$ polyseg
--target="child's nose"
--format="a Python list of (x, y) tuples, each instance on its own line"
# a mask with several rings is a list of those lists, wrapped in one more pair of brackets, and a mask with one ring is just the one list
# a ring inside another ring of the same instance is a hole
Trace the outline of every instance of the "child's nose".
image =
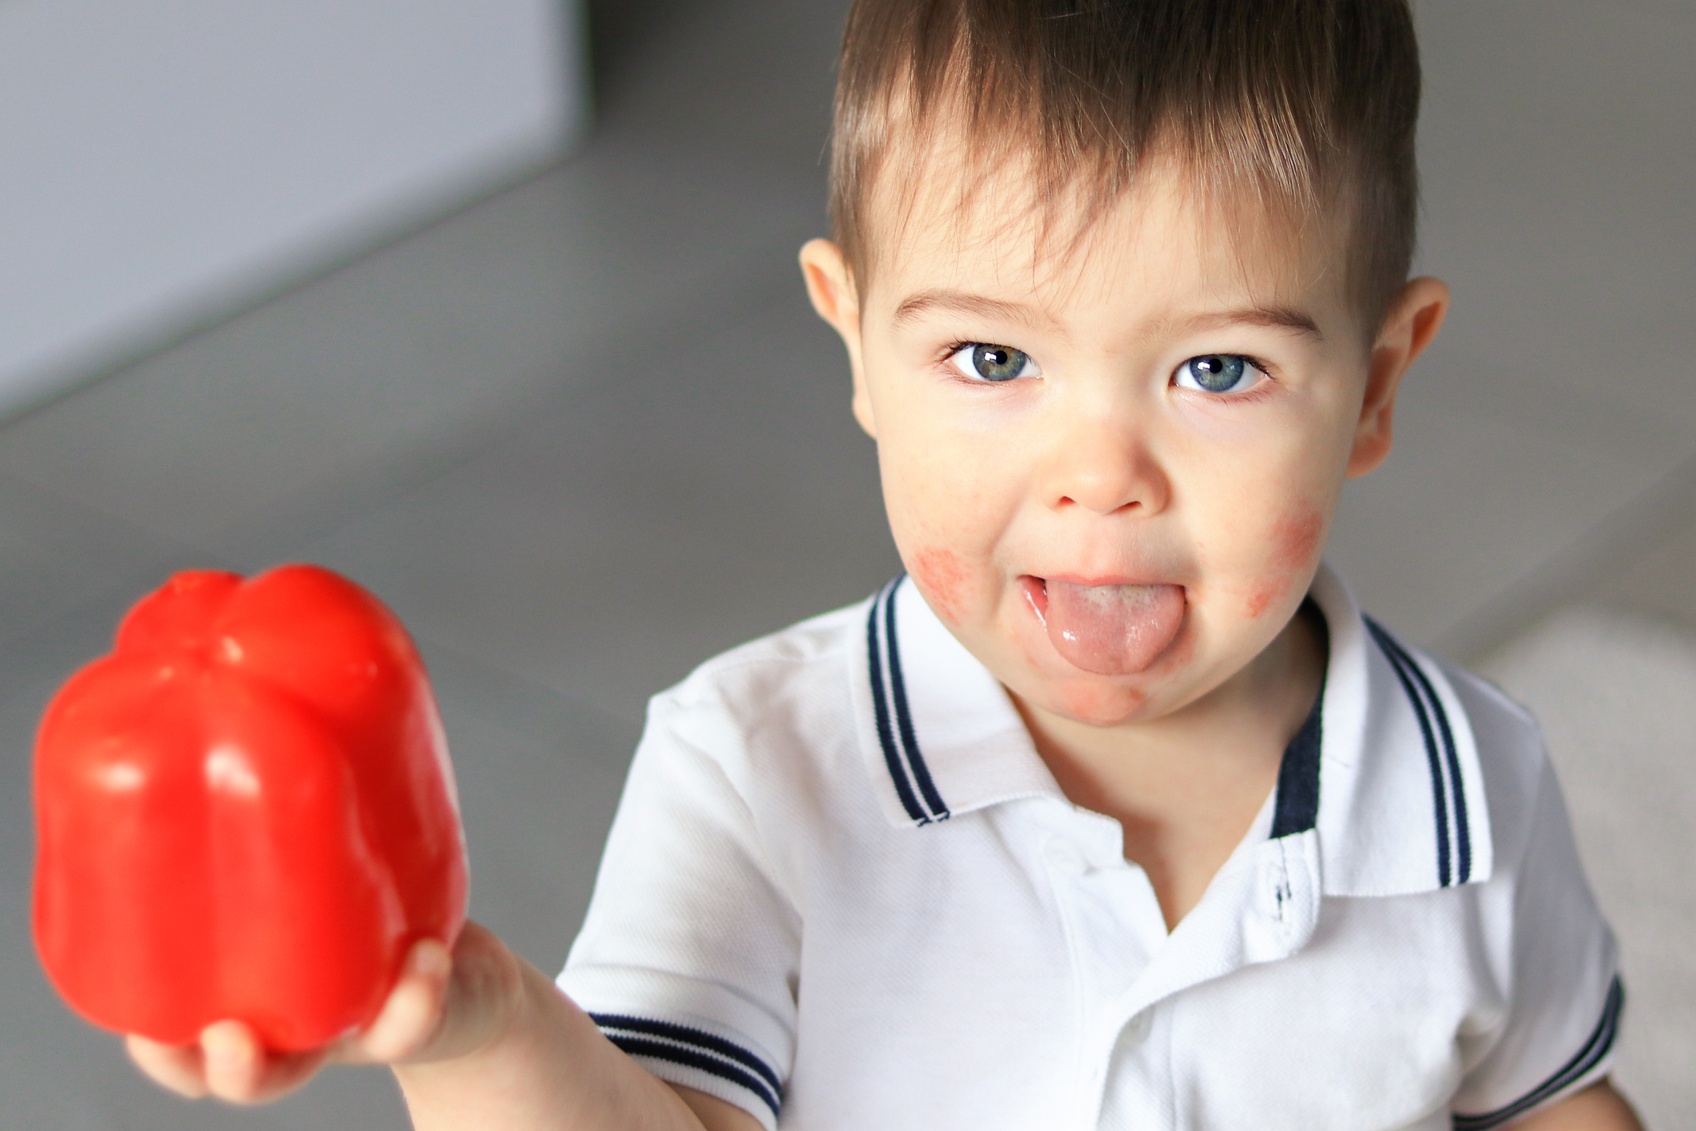
[(1085, 417), (1060, 430), (1040, 476), (1044, 504), (1055, 510), (1077, 507), (1103, 515), (1126, 511), (1155, 514), (1167, 507), (1171, 484), (1138, 426), (1117, 413)]

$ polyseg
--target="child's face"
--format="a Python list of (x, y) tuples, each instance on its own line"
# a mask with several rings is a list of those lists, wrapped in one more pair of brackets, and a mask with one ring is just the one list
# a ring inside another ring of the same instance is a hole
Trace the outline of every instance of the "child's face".
[(1177, 176), (1147, 171), (1134, 191), (1089, 228), (1076, 250), (1040, 259), (1025, 186), (984, 184), (964, 211), (949, 191), (919, 191), (901, 222), (874, 198), (871, 233), (885, 238), (867, 291), (856, 295), (834, 245), (815, 240), (802, 255), (815, 305), (845, 336), (855, 375), (854, 413), (877, 442), (886, 504), (896, 544), (915, 584), (954, 633), (1029, 708), (1097, 726), (1150, 720), (1196, 703), (1246, 669), (1289, 624), (1315, 573), (1345, 476), (1367, 472), (1386, 454), (1396, 380), (1439, 323), (1447, 293), (1431, 279), (1412, 284), (1378, 337), (1363, 332), (1345, 294), (1335, 232), (1297, 249), (1250, 226), (1234, 243), (1222, 218), (1203, 215)]

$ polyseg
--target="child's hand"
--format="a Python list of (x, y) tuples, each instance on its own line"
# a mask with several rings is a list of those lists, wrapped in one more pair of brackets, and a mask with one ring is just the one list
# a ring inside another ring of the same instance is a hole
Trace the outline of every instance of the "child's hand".
[(375, 1021), (365, 1030), (324, 1049), (285, 1054), (266, 1051), (251, 1028), (239, 1021), (222, 1021), (205, 1028), (197, 1045), (169, 1046), (136, 1036), (127, 1037), (127, 1052), (145, 1074), (162, 1086), (187, 1098), (213, 1096), (232, 1103), (249, 1104), (273, 1101), (304, 1085), (324, 1063), (403, 1063), (442, 1059), (476, 1051), (500, 1032), (512, 1010), (518, 979), (515, 959), (493, 934), (467, 921), (451, 956), (442, 942), (423, 940), (411, 948), (400, 976)]

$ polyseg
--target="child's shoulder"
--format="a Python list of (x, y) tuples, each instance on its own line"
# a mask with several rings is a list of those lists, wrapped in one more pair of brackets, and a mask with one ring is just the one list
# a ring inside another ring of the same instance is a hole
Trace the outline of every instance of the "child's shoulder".
[(1487, 821), (1478, 827), (1492, 841), (1493, 871), (1500, 880), (1515, 876), (1531, 842), (1539, 833), (1548, 834), (1551, 822), (1559, 826), (1559, 835), (1569, 836), (1566, 808), (1540, 726), (1532, 713), (1492, 682), (1461, 665), (1426, 649), (1398, 641), (1373, 621), (1372, 634), (1389, 639), (1388, 648), (1400, 650), (1406, 658), (1432, 679), (1430, 720), (1437, 748), (1454, 739), (1446, 731), (1464, 732), (1456, 737), (1473, 752), (1471, 760), (1476, 767)]
[(852, 647), (863, 633), (867, 599), (804, 620), (736, 646), (701, 663), (680, 682), (655, 696), (650, 711), (683, 711), (703, 709), (765, 712), (779, 705), (814, 696), (839, 694), (844, 690)]
[(1554, 810), (1564, 825), (1566, 818), (1565, 805), (1540, 726), (1532, 713), (1487, 679), (1451, 661), (1434, 659), (1461, 703), (1476, 744), (1498, 859), (1504, 866), (1521, 857), (1538, 820), (1547, 820)]
[(652, 756), (668, 761), (679, 756), (705, 759), (717, 765), (750, 804), (789, 793), (830, 791), (845, 799), (865, 794), (854, 688), (858, 646), (862, 650), (869, 599), (803, 621), (740, 645), (705, 661), (677, 684), (651, 698), (642, 746)]
[[(1498, 688), (1464, 668), (1403, 639), (1363, 612), (1339, 577), (1324, 570), (1312, 591), (1330, 629), (1331, 656), (1326, 688), (1324, 763), (1320, 778), (1320, 825), (1331, 848), (1329, 861), (1340, 873), (1334, 887), (1358, 893), (1423, 890), (1430, 879), (1443, 888), (1496, 878), (1511, 882), (1536, 832), (1562, 831), (1567, 819), (1542, 737), (1534, 718)], [(1388, 858), (1381, 851), (1391, 844), (1401, 847)]]

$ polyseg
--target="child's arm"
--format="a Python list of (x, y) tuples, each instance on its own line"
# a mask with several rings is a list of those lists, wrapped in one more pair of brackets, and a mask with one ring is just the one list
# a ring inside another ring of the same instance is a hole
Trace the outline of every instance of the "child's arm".
[(1642, 1125), (1628, 1103), (1612, 1087), (1608, 1079), (1602, 1081), (1513, 1125), (1521, 1131), (1643, 1131)]
[(277, 1055), (264, 1052), (247, 1026), (228, 1021), (208, 1028), (198, 1046), (174, 1048), (132, 1037), (128, 1047), (137, 1064), (158, 1083), (188, 1097), (213, 1096), (238, 1104), (273, 1100), (300, 1086), (327, 1061), (392, 1064), (417, 1131), (455, 1131), (499, 1126), (504, 1131), (637, 1128), (655, 1131), (759, 1131), (759, 1121), (734, 1106), (693, 1091), (672, 1088), (653, 1077), (604, 1038), (591, 1020), (543, 975), (474, 923), (467, 924), (451, 959), (439, 943), (419, 943), (376, 1023), (335, 1049), (306, 1054)]
[(477, 964), (447, 987), (443, 1023), (419, 1052), (406, 1057), (394, 1068), (417, 1131), (454, 1131), (498, 1127), (506, 1131), (611, 1128), (699, 1131), (760, 1131), (758, 1122), (739, 1109), (697, 1092), (685, 1096), (651, 1075), (608, 1041), (592, 1021), (543, 974), (495, 942), (501, 953)]

